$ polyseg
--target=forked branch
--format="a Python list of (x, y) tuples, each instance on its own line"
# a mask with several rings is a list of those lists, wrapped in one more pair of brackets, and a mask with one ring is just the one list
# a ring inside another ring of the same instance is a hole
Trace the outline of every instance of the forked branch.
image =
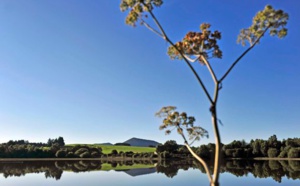
[(190, 147), (186, 142), (185, 145), (191, 154), (202, 164), (206, 172), (210, 183), (211, 183), (212, 185), (213, 181), (211, 174), (205, 161), (196, 154)]
[(141, 24), (142, 24), (151, 31), (153, 32), (164, 39), (164, 35), (158, 31), (156, 30), (152, 27), (146, 22), (143, 20), (141, 20)]
[(163, 28), (159, 22), (156, 17), (150, 9), (149, 12), (149, 13), (153, 19), (155, 23), (161, 32), (163, 36), (164, 41), (165, 40), (176, 49), (184, 60), (185, 62), (189, 67), (195, 76), (200, 85), (211, 104), (213, 103), (212, 97), (210, 95), (206, 87), (198, 74), (193, 67), (189, 62), (189, 61), (186, 57), (178, 48), (168, 37), (166, 33)]
[(207, 60), (202, 54), (200, 57), (207, 67), (213, 79), (215, 84), (219, 83), (218, 82), (217, 78), (214, 71), (211, 66), (209, 62)]
[(156, 116), (164, 118), (161, 127), (160, 125), (160, 130), (165, 130), (166, 135), (171, 133), (170, 127), (171, 128), (176, 127), (177, 129), (178, 134), (182, 136), (185, 145), (189, 151), (193, 156), (195, 158), (202, 164), (205, 169), (206, 173), (211, 184), (213, 180), (213, 179), (211, 174), (205, 161), (194, 152), (191, 148), (185, 135), (186, 133), (189, 137), (189, 141), (190, 139), (193, 143), (196, 140), (200, 140), (200, 137), (208, 137), (208, 133), (206, 130), (199, 126), (195, 126), (194, 123), (196, 120), (193, 116), (189, 116), (184, 112), (180, 113), (176, 111), (176, 107), (174, 106), (165, 106), (167, 107), (162, 107), (156, 114)]
[(253, 49), (260, 40), (271, 26), (267, 27), (266, 28), (261, 34), (250, 47), (241, 54), (233, 63), (227, 71), (222, 77), (219, 81), (220, 84), (227, 76), (240, 60), (252, 49)]

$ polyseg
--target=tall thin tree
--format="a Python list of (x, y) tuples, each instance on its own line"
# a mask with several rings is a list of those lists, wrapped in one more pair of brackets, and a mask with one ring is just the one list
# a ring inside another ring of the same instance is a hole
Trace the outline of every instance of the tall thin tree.
[[(166, 129), (166, 133), (170, 133), (169, 127), (175, 127), (184, 140), (185, 145), (193, 156), (204, 166), (211, 186), (219, 186), (219, 177), (221, 141), (218, 125), (219, 120), (217, 113), (217, 106), (219, 94), (223, 82), (240, 60), (260, 42), (262, 37), (269, 31), (269, 35), (284, 38), (287, 34), (287, 22), (289, 15), (281, 10), (275, 10), (272, 6), (268, 5), (263, 10), (258, 12), (253, 18), (252, 25), (248, 28), (242, 29), (238, 37), (238, 42), (244, 46), (248, 42), (249, 46), (228, 68), (223, 75), (217, 76), (209, 61), (210, 58), (222, 58), (222, 51), (219, 46), (217, 41), (221, 39), (221, 34), (218, 30), (214, 31), (210, 30), (211, 25), (207, 23), (200, 24), (200, 32), (188, 32), (181, 41), (174, 43), (168, 36), (166, 32), (153, 12), (154, 8), (160, 7), (163, 3), (163, 0), (121, 0), (120, 7), (122, 11), (129, 11), (125, 21), (127, 25), (135, 26), (139, 23), (169, 43), (168, 53), (171, 59), (176, 59), (183, 60), (188, 66), (194, 75), (202, 89), (210, 104), (210, 110), (215, 141), (215, 149), (214, 170), (211, 174), (206, 163), (206, 162), (191, 149), (185, 134), (187, 133), (192, 141), (201, 139), (200, 137), (208, 136), (207, 131), (203, 128), (194, 126), (195, 118), (183, 113), (176, 112), (176, 107), (170, 106), (162, 108), (156, 115), (164, 117), (163, 123), (159, 129)], [(210, 94), (202, 79), (191, 64), (197, 61), (206, 66), (214, 82), (214, 95)], [(149, 17), (153, 19), (154, 27), (147, 22)]]

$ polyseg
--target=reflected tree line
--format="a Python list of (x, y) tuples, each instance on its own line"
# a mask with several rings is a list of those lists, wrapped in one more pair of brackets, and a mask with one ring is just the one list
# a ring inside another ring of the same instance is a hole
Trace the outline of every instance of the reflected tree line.
[[(229, 160), (222, 163), (220, 167), (220, 173), (230, 173), (238, 177), (246, 176), (252, 174), (256, 178), (271, 178), (275, 181), (281, 183), (283, 177), (287, 177), (286, 178), (295, 180), (300, 178), (300, 161), (294, 161), (290, 160), (278, 161), (273, 160), (267, 161), (258, 161), (250, 160), (252, 161), (236, 160)], [(173, 161), (169, 162), (164, 162), (163, 164), (159, 164), (156, 168), (158, 173), (164, 173), (168, 177), (172, 178), (172, 177), (176, 176), (179, 170), (187, 170), (191, 168), (194, 169), (198, 169), (205, 174), (205, 170), (202, 165), (195, 161), (186, 162), (182, 161)], [(208, 167), (212, 170), (213, 168), (213, 163), (211, 162)]]
[[(13, 162), (0, 162), (0, 173), (6, 178), (14, 176), (24, 176), (29, 173), (44, 173), (45, 178), (52, 178), (58, 180), (62, 178), (63, 171), (70, 171), (78, 173), (79, 172), (109, 170), (128, 171), (126, 170), (134, 169), (136, 164), (144, 164), (147, 169), (149, 165), (153, 165), (153, 169), (156, 169), (156, 172), (164, 174), (168, 177), (172, 178), (177, 175), (179, 170), (198, 169), (203, 173), (205, 173), (204, 168), (197, 162), (191, 159), (189, 160), (167, 161), (153, 161), (149, 160), (145, 161), (141, 160), (121, 161), (110, 161), (106, 160), (100, 161), (38, 161)], [(257, 178), (266, 178), (270, 177), (277, 182), (281, 182), (282, 178), (286, 177), (289, 179), (300, 179), (300, 161), (249, 161), (229, 160), (221, 164), (220, 173), (228, 172), (238, 177), (250, 174)], [(108, 164), (112, 167), (109, 169), (103, 168), (103, 164)], [(209, 169), (213, 169), (213, 163), (210, 163)]]
[(283, 177), (287, 177), (289, 179), (294, 179), (292, 180), (300, 179), (300, 161), (291, 161), (293, 160), (285, 161), (277, 161), (273, 160), (267, 161), (239, 161), (235, 160), (237, 161), (227, 161), (220, 171), (224, 172), (228, 172), (238, 177), (247, 175), (250, 173), (256, 178), (266, 178), (270, 177), (274, 180), (280, 183), (281, 182)]
[[(19, 177), (24, 176), (29, 173), (45, 173), (45, 178), (53, 178), (58, 180), (62, 177), (63, 171), (69, 171), (77, 173), (81, 172), (106, 170), (112, 170), (118, 167), (118, 168), (127, 167), (123, 170), (128, 170), (132, 165), (132, 167), (137, 164), (142, 164), (146, 166), (151, 165), (157, 164), (157, 161), (149, 161), (151, 160), (144, 161), (140, 160), (124, 161), (97, 160), (93, 160), (89, 161), (88, 160), (80, 161), (75, 161), (24, 161), (16, 162), (18, 161), (10, 162), (0, 162), (0, 173), (6, 178), (15, 176)], [(102, 166), (104, 164), (109, 164), (111, 168), (109, 169), (103, 169)]]

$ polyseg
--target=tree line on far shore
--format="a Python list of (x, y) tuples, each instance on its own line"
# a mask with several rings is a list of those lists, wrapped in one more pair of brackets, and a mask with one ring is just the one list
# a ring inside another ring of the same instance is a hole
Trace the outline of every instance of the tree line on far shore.
[(110, 153), (104, 154), (101, 147), (90, 145), (85, 145), (65, 146), (63, 137), (59, 137), (54, 139), (48, 139), (48, 143), (42, 143), (30, 142), (26, 140), (17, 140), (15, 141), (11, 140), (6, 143), (0, 144), (0, 158), (107, 158), (121, 158), (144, 159), (151, 159), (158, 158), (158, 154), (151, 152), (135, 153), (131, 151), (124, 152), (122, 151), (117, 151), (117, 146), (130, 146), (129, 144), (123, 143), (119, 143), (115, 144), (116, 148), (111, 151)]
[[(0, 144), (0, 158), (130, 158), (137, 159), (141, 158), (152, 159), (170, 159), (178, 158), (176, 159), (193, 158), (185, 146), (177, 144), (176, 141), (172, 140), (167, 141), (163, 144), (158, 145), (156, 148), (156, 152), (135, 153), (131, 151), (124, 152), (113, 149), (110, 153), (104, 154), (102, 151), (101, 147), (98, 147), (86, 145), (66, 146), (63, 137), (59, 137), (54, 139), (48, 139), (48, 143), (32, 143), (25, 140), (17, 140), (15, 141), (11, 140), (6, 143)], [(259, 139), (251, 140), (249, 144), (243, 140), (240, 141), (236, 140), (228, 144), (222, 144), (222, 150), (221, 154), (224, 159), (233, 158), (246, 158), (248, 159), (261, 157), (262, 158), (300, 158), (300, 138), (292, 138), (284, 139), (281, 141), (277, 139), (276, 135), (272, 135), (268, 140)], [(213, 158), (215, 150), (215, 145), (212, 143), (211, 143), (197, 147), (192, 147), (194, 151), (201, 157), (208, 160)], [(114, 146), (118, 146), (122, 144), (117, 144)]]
[[(245, 158), (249, 159), (254, 158), (300, 158), (300, 138), (293, 138), (283, 139), (282, 141), (278, 140), (276, 135), (272, 135), (268, 140), (259, 139), (251, 140), (249, 144), (244, 140), (238, 141), (240, 140), (235, 140), (228, 144), (222, 144), (222, 149), (221, 153), (222, 157), (226, 159), (231, 158)], [(169, 157), (188, 156), (189, 153), (185, 146), (179, 145), (175, 141), (171, 140), (165, 143), (165, 144), (157, 146), (157, 152), (161, 153), (162, 152), (167, 152)], [(196, 154), (205, 159), (212, 159), (215, 152), (215, 144), (211, 143), (206, 145), (202, 145), (198, 147), (192, 147), (192, 148)]]

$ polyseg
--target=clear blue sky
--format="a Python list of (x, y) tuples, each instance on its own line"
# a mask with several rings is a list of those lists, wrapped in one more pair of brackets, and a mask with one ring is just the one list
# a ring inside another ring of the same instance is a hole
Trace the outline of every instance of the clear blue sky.
[[(48, 138), (64, 137), (66, 143), (82, 143), (121, 142), (133, 137), (151, 139), (161, 142), (175, 138), (179, 144), (183, 142), (176, 133), (165, 137), (164, 132), (157, 130), (161, 120), (153, 116), (162, 106), (173, 105), (177, 106), (179, 111), (186, 111), (197, 118), (197, 123), (209, 131), (211, 139), (203, 140), (202, 143), (213, 142), (213, 137), (208, 102), (193, 75), (182, 61), (171, 61), (166, 54), (168, 44), (160, 38), (143, 27), (132, 28), (126, 25), (124, 21), (126, 14), (119, 11), (119, 0), (31, 0), (23, 1), (1, 0), (0, 5), (0, 110), (0, 142), (21, 139), (40, 142), (46, 142)], [(212, 24), (212, 28), (222, 32), (221, 48), (224, 54), (223, 59), (211, 61), (220, 77), (235, 59), (246, 49), (235, 43), (240, 29), (250, 26), (252, 19), (256, 12), (263, 9), (266, 4), (270, 4), (289, 13), (288, 36), (281, 40), (266, 36), (257, 47), (242, 60), (224, 82), (220, 94), (218, 112), (224, 126), (220, 126), (221, 136), (224, 144), (236, 139), (248, 141), (257, 138), (266, 139), (275, 133), (279, 139), (291, 137), (300, 137), (300, 62), (299, 32), (300, 20), (300, 2), (293, 0), (255, 0), (248, 4), (244, 1), (236, 0), (229, 0), (225, 3), (217, 0), (206, 1), (192, 0), (170, 0), (154, 12), (173, 41), (179, 41), (189, 30), (197, 31), (201, 23), (208, 22)], [(205, 66), (195, 64), (195, 67), (207, 83), (208, 88), (212, 90), (212, 82)]]

